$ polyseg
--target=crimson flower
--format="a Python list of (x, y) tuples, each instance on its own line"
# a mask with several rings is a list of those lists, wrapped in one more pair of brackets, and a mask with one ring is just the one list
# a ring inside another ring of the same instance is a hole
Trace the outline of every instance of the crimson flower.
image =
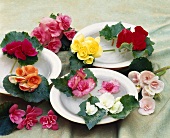
[(21, 118), (25, 115), (25, 111), (24, 110), (18, 109), (18, 105), (16, 104), (15, 104), (12, 106), (11, 107), (9, 110), (10, 115), (9, 113), (10, 120), (14, 123), (19, 124), (21, 123), (23, 119)]
[(42, 128), (45, 129), (50, 129), (51, 128), (53, 130), (58, 130), (58, 125), (56, 121), (57, 119), (57, 117), (51, 109), (50, 111), (49, 111), (47, 116), (42, 116), (40, 119), (40, 123), (42, 124)]

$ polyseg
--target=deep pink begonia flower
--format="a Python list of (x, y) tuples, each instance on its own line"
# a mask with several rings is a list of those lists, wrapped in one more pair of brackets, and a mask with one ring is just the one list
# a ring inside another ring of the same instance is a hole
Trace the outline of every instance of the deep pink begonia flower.
[(94, 89), (96, 84), (94, 80), (92, 79), (94, 78), (89, 78), (87, 79), (82, 80), (78, 83), (77, 87), (78, 88), (74, 90), (71, 92), (75, 95), (73, 96), (80, 97), (81, 97), (88, 94)]
[(104, 93), (108, 92), (111, 93), (118, 93), (120, 89), (120, 83), (116, 80), (112, 80), (110, 81), (103, 81), (102, 83), (102, 87), (99, 91), (99, 92)]
[(45, 129), (50, 129), (51, 128), (53, 130), (58, 130), (59, 127), (58, 126), (57, 121), (56, 123), (57, 117), (51, 109), (50, 111), (49, 111), (47, 116), (42, 116), (40, 119), (40, 123), (42, 124), (42, 128)]
[(70, 26), (71, 22), (72, 21), (70, 17), (66, 15), (59, 14), (56, 19), (56, 20), (59, 24), (60, 29), (63, 30), (68, 30)]
[(62, 44), (59, 38), (54, 38), (54, 39), (50, 41), (48, 45), (44, 47), (46, 48), (54, 52), (54, 53), (58, 53), (58, 52), (60, 49), (62, 45)]
[(33, 47), (31, 42), (26, 39), (25, 38), (22, 42), (22, 49), (23, 53), (27, 56), (36, 56), (38, 53), (34, 47)]
[(66, 31), (65, 30), (64, 34), (67, 38), (67, 39), (71, 41), (72, 40), (76, 33), (75, 29), (70, 29), (72, 30)]
[(17, 106), (19, 105), (15, 104), (12, 106), (11, 107), (9, 110), (9, 114), (10, 120), (14, 123), (18, 124), (22, 122), (23, 119), (21, 118), (25, 115), (25, 111), (17, 108), (19, 107)]
[(29, 105), (27, 105), (26, 115), (27, 114), (35, 114), (36, 116), (40, 116), (43, 112), (44, 111), (40, 108), (36, 107), (32, 107)]
[(38, 122), (37, 117), (37, 115), (33, 113), (29, 113), (28, 115), (27, 113), (25, 120), (24, 118), (20, 124), (18, 124), (17, 128), (20, 129), (24, 129), (22, 128), (26, 127), (26, 129), (31, 130), (32, 127)]
[(68, 80), (68, 87), (69, 87), (73, 90), (75, 90), (76, 89), (78, 84), (81, 79), (81, 77), (79, 76), (73, 76), (73, 78), (72, 76), (70, 80)]
[(81, 77), (81, 79), (85, 79), (86, 75), (86, 74), (83, 70), (83, 68), (80, 69), (76, 71), (76, 75)]

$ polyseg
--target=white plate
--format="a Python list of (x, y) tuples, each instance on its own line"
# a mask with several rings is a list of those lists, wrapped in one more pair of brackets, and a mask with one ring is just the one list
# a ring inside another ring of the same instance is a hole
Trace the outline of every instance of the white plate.
[[(51, 83), (51, 80), (49, 79), (57, 78), (59, 75), (61, 71), (62, 66), (61, 62), (59, 58), (56, 54), (45, 48), (44, 48), (42, 52), (38, 55), (38, 61), (33, 65), (38, 68), (40, 74), (46, 77), (49, 83)], [(3, 80), (6, 75), (9, 75), (9, 73), (14, 62), (14, 59), (12, 59), (8, 58), (5, 54), (4, 56), (1, 48), (0, 51), (0, 68), (1, 66), (0, 73), (0, 93), (6, 94), (10, 94), (6, 92), (3, 87)], [(16, 68), (20, 65), (17, 63), (14, 68), (13, 71), (14, 75)]]
[[(88, 98), (88, 96), (82, 97), (84, 98), (68, 97), (64, 94), (54, 87), (52, 87), (50, 94), (50, 100), (51, 104), (55, 111), (65, 118), (71, 121), (83, 124), (85, 124), (84, 120), (76, 114), (80, 111), (79, 105)], [(110, 69), (94, 68), (90, 68), (90, 69), (98, 79), (98, 82), (97, 87), (90, 93), (94, 96), (98, 96), (102, 95), (98, 92), (97, 92), (101, 87), (102, 82), (103, 80), (108, 81), (112, 79), (117, 79), (120, 83), (121, 84), (120, 88), (120, 92), (116, 94), (114, 94), (115, 97), (119, 97), (125, 95), (125, 94), (134, 95), (137, 100), (138, 98), (138, 93), (133, 83), (125, 76), (115, 71), (109, 70)], [(116, 121), (118, 119), (115, 119), (111, 117), (106, 116), (97, 124), (104, 124)]]
[[(98, 58), (96, 58), (94, 64), (93, 62), (93, 66), (107, 68), (120, 68), (129, 66), (131, 62), (133, 59), (132, 53), (130, 52), (129, 52), (125, 54), (121, 54), (116, 47), (116, 43), (115, 41), (114, 46), (111, 46), (112, 41), (109, 41), (105, 40), (103, 36), (101, 38), (100, 45), (102, 46), (103, 50), (116, 49), (116, 51), (112, 52), (103, 52), (102, 56)], [(101, 22), (103, 23), (98, 23), (90, 25), (86, 27), (79, 31), (78, 32), (75, 36), (73, 40), (74, 40), (76, 36), (80, 34), (84, 34), (86, 38), (87, 36), (96, 37), (101, 35), (99, 35), (99, 31), (100, 31), (108, 24), (109, 26), (117, 24), (119, 22)], [(136, 26), (126, 23), (122, 23), (126, 29), (131, 27), (131, 31), (134, 31), (134, 27)]]

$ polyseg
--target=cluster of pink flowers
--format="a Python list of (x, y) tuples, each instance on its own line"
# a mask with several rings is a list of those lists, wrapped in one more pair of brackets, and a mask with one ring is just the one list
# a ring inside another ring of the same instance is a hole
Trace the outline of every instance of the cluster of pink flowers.
[(105, 81), (102, 82), (102, 87), (99, 91), (99, 92), (104, 93), (108, 92), (109, 93), (114, 94), (119, 92), (120, 88), (120, 84), (117, 80), (113, 79), (115, 80)]
[(146, 47), (146, 41), (145, 41), (148, 34), (148, 32), (144, 30), (141, 26), (136, 26), (135, 28), (135, 32), (131, 32), (130, 30), (126, 29), (126, 28), (121, 31), (118, 35), (118, 37), (116, 47), (118, 48), (124, 43), (132, 44), (133, 45), (132, 49), (138, 51), (144, 50)]
[(2, 50), (3, 52), (8, 54), (12, 56), (15, 56), (17, 59), (26, 60), (27, 55), (28, 56), (32, 56), (30, 57), (35, 56), (38, 54), (38, 53), (34, 47), (33, 47), (31, 42), (29, 40), (25, 39), (22, 41), (15, 41), (7, 44)]
[[(26, 113), (24, 110), (18, 109), (18, 105), (16, 104), (14, 104), (9, 110), (9, 117), (12, 122), (19, 125), (16, 127), (19, 129), (24, 129), (22, 128), (26, 127), (26, 129), (31, 130), (32, 127), (37, 123), (38, 123), (38, 121), (37, 117), (41, 115), (42, 115), (43, 112), (41, 108), (35, 107), (31, 107), (29, 104), (27, 107)], [(47, 116), (42, 116), (40, 119), (40, 123), (42, 124), (42, 128), (51, 128), (52, 130), (56, 130), (58, 129), (58, 125), (56, 121), (57, 119), (57, 117), (51, 109), (50, 111), (49, 111)], [(25, 118), (22, 117), (26, 116), (25, 117)]]
[(74, 36), (76, 33), (75, 29), (74, 29), (70, 27), (72, 19), (67, 15), (58, 14), (56, 18), (56, 19), (51, 18), (47, 17), (43, 18), (40, 22), (39, 26), (34, 29), (31, 34), (31, 35), (36, 37), (41, 44), (46, 48), (54, 52), (55, 53), (57, 53), (60, 49), (62, 45), (62, 44), (60, 40), (64, 34), (66, 36), (68, 40), (72, 40)]
[(140, 73), (136, 71), (131, 71), (128, 75), (128, 76), (130, 79), (135, 85), (139, 93), (141, 91), (143, 97), (142, 98), (139, 102), (140, 106), (139, 110), (138, 110), (140, 114), (144, 115), (148, 115), (154, 112), (155, 106), (155, 100), (153, 99), (155, 95), (163, 91), (164, 87), (164, 83), (160, 80), (159, 81), (159, 77), (154, 74), (153, 72), (149, 71), (143, 71)]
[(88, 94), (94, 89), (96, 84), (93, 78), (87, 78), (86, 80), (86, 75), (83, 70), (84, 69), (79, 69), (74, 76), (69, 79), (71, 80), (68, 80), (68, 88), (69, 86), (72, 90), (73, 95), (77, 97), (81, 97)]

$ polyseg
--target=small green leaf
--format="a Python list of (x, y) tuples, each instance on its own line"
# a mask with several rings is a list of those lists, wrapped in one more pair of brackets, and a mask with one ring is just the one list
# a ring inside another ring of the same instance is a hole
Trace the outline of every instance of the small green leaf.
[(67, 85), (68, 81), (68, 77), (66, 75), (64, 78), (60, 78), (52, 79), (51, 80), (55, 87), (56, 88), (61, 92), (67, 95), (67, 97), (73, 96), (72, 91), (72, 89), (68, 87), (68, 83)]
[(133, 51), (133, 57), (136, 58), (145, 57), (149, 54), (146, 53), (148, 53), (146, 49), (142, 51), (134, 51), (133, 49), (132, 53)]
[(107, 24), (100, 32), (99, 30), (100, 36), (104, 36), (106, 40), (113, 40), (111, 39), (116, 38), (119, 33), (125, 28), (121, 23), (122, 22), (120, 22), (116, 24), (111, 26), (110, 28)]
[(11, 133), (12, 133), (13, 130), (15, 130), (17, 125), (13, 123), (12, 122), (9, 117), (9, 111), (10, 107), (14, 104), (10, 102), (6, 102), (0, 105), (0, 135), (7, 135)]
[(13, 76), (11, 75), (9, 75), (5, 77), (3, 81), (3, 86), (7, 92), (14, 96), (15, 97), (19, 97), (23, 99), (28, 102), (33, 102), (37, 103), (43, 100), (49, 100), (49, 95), (50, 91), (48, 82), (46, 78), (44, 76), (40, 75), (39, 76), (41, 77), (42, 81), (38, 87), (39, 88), (37, 88), (32, 92), (25, 92), (19, 89), (18, 83), (17, 85), (10, 83), (9, 78), (8, 80), (9, 76)]
[(120, 101), (123, 105), (124, 107), (122, 112), (115, 114), (108, 114), (112, 117), (118, 119), (123, 119), (128, 115), (129, 115), (130, 112), (134, 109), (138, 107), (139, 107), (139, 103), (135, 98), (134, 96), (126, 95), (124, 97), (123, 95), (121, 99), (120, 100)]
[(127, 49), (128, 51), (132, 51), (132, 44), (130, 44), (125, 42), (123, 43), (122, 43), (119, 49), (121, 52), (121, 49)]
[(93, 78), (96, 83), (97, 86), (97, 79), (94, 75), (93, 72), (86, 68), (85, 67), (84, 71), (87, 75), (86, 78)]
[(84, 118), (82, 119), (84, 119), (87, 126), (89, 130), (95, 126), (99, 121), (101, 121), (102, 118), (106, 115), (106, 111), (103, 109), (98, 109), (98, 110), (94, 115), (90, 115), (86, 114), (86, 102), (90, 102), (90, 104), (95, 105), (95, 103), (99, 102), (99, 99), (97, 97), (91, 96), (91, 97), (87, 99), (87, 100), (83, 102), (79, 105), (80, 109), (80, 112), (77, 114), (82, 117)]
[(55, 19), (56, 19), (57, 16), (56, 15), (52, 13), (50, 16), (50, 18)]
[(165, 74), (166, 72), (166, 70), (162, 70), (164, 71), (161, 71), (157, 73), (155, 74), (160, 77), (161, 76)]

